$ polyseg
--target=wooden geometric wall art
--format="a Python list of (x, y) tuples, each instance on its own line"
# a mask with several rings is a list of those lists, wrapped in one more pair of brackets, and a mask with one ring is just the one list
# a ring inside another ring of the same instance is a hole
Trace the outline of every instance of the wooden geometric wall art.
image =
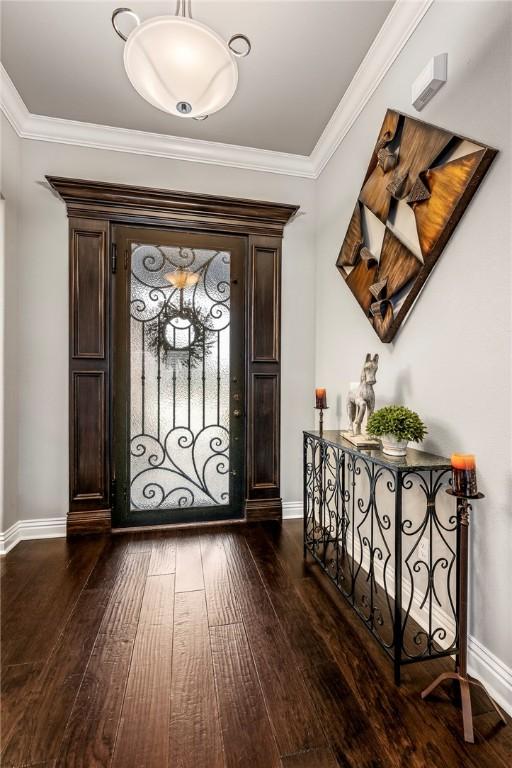
[(387, 110), (336, 264), (342, 276), (381, 340), (388, 343), (392, 340), (423, 286), (496, 154), (496, 150), (392, 110)]

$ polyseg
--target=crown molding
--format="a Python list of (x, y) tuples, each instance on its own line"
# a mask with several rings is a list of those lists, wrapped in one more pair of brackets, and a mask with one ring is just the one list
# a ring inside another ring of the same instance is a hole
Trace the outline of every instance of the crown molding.
[(315, 176), (308, 156), (297, 155), (254, 148), (147, 132), (32, 114), (28, 110), (4, 67), (0, 64), (1, 109), (20, 138), (116, 151), (185, 161), (196, 162), (310, 178)]
[(343, 97), (324, 130), (310, 156), (311, 161), (317, 178), (343, 140), (388, 71), (435, 0), (396, 0), (396, 1), (355, 74)]
[(348, 132), (387, 72), (435, 0), (396, 0), (382, 27), (364, 58), (347, 90), (310, 155), (306, 156), (194, 139), (185, 138), (31, 114), (0, 62), (0, 107), (16, 132), (21, 138), (186, 161), (204, 163), (312, 179), (317, 178)]
[(0, 63), (0, 107), (13, 128), (20, 137), (25, 138), (25, 129), (31, 117), (30, 113), (1, 62)]

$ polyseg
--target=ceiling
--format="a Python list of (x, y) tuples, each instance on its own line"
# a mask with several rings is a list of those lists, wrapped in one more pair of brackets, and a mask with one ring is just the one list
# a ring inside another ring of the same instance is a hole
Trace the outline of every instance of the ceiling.
[[(1, 0), (1, 60), (30, 113), (98, 124), (305, 155), (310, 154), (394, 3), (386, 0), (242, 0), (226, 2), (192, 0), (193, 18), (214, 28), (226, 40), (234, 33), (243, 32), (251, 38), (253, 48), (250, 57), (239, 61), (239, 86), (234, 98), (227, 107), (202, 122), (174, 117), (153, 108), (134, 91), (125, 74), (122, 61), (123, 43), (114, 33), (110, 20), (112, 10), (120, 4), (120, 0), (93, 2), (29, 2), (25, 0)], [(175, 12), (175, 2), (134, 2), (129, 5), (143, 19)]]

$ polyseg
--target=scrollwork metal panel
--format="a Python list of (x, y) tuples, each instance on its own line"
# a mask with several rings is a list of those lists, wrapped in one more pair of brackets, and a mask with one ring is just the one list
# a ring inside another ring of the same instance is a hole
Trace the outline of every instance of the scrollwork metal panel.
[(401, 665), (434, 657), (454, 654), (457, 650), (457, 619), (454, 595), (457, 551), (456, 537), (457, 531), (455, 511), (439, 506), (449, 498), (439, 493), (449, 481), (449, 466), (438, 457), (417, 453), (419, 464), (394, 462), (378, 451), (357, 451), (333, 431), (328, 439), (309, 432), (304, 434), (304, 553), (309, 552), (349, 602), (369, 630), (395, 662), (395, 677), (399, 682)]
[(130, 360), (131, 380), (130, 485), (131, 507), (138, 510), (225, 505), (230, 504), (229, 459), (230, 273), (230, 252), (205, 249), (135, 244), (131, 245), (131, 339)]

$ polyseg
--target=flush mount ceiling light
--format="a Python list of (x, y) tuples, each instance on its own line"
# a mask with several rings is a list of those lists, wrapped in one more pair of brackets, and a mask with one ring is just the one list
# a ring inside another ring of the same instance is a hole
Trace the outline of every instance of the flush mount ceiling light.
[[(178, 0), (175, 15), (161, 16), (141, 22), (137, 15), (129, 8), (117, 8), (112, 15), (112, 23), (116, 32), (125, 43), (124, 52), (124, 64), (127, 75), (135, 90), (152, 105), (172, 115), (202, 120), (226, 106), (235, 93), (238, 81), (238, 69), (235, 57), (246, 57), (251, 49), (251, 43), (245, 35), (235, 33), (227, 43), (213, 30), (191, 18), (191, 0)], [(117, 19), (122, 14), (127, 14), (137, 23), (134, 28), (127, 36), (119, 29)]]

